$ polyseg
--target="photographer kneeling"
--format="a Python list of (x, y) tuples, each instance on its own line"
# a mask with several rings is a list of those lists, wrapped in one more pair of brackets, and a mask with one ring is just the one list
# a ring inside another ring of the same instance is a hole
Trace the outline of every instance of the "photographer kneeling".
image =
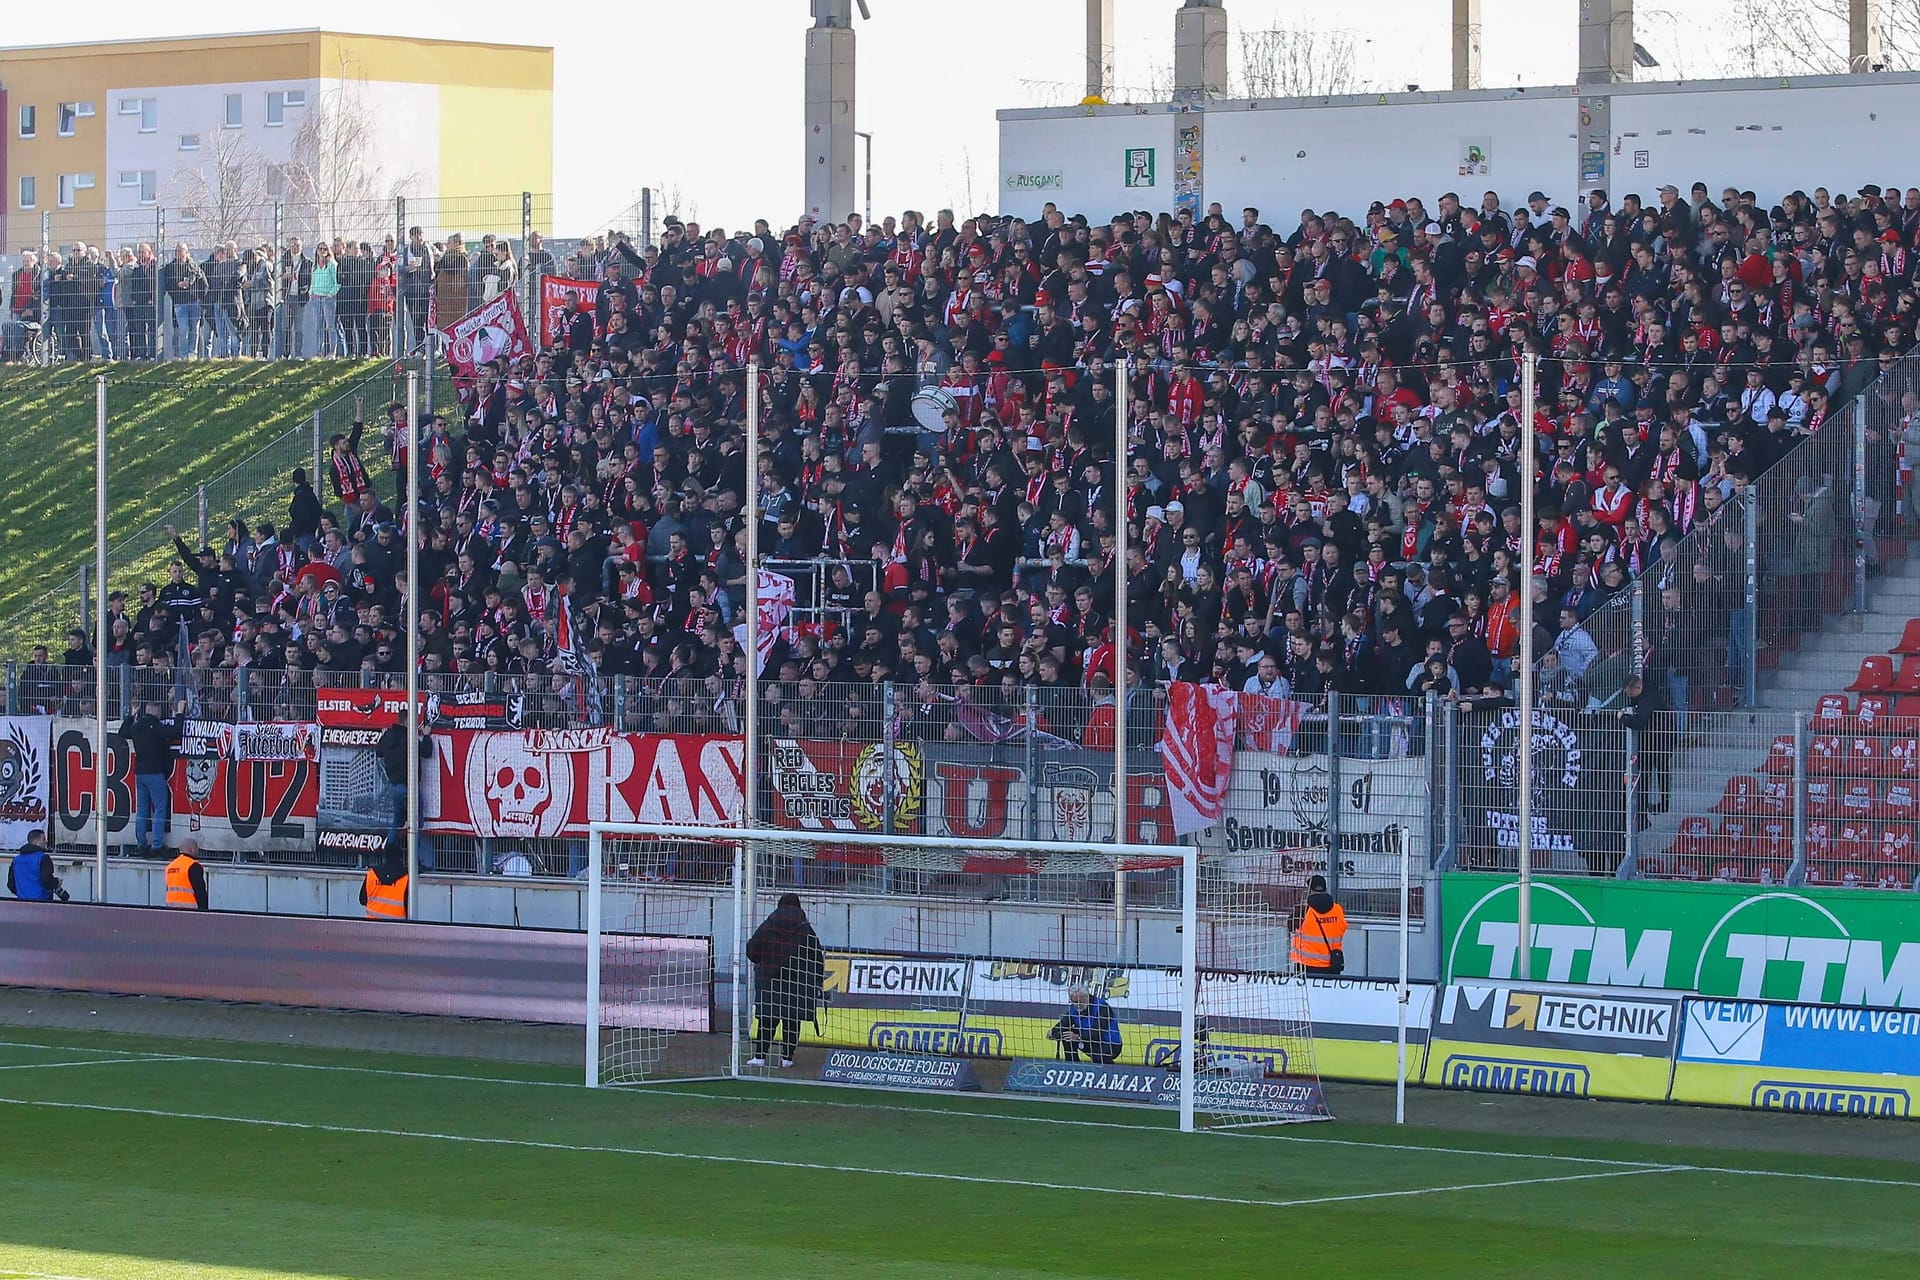
[(1049, 1037), (1058, 1043), (1061, 1055), (1068, 1061), (1080, 1061), (1084, 1058), (1099, 1063), (1113, 1063), (1121, 1052), (1121, 1034), (1115, 1011), (1105, 998), (1091, 995), (1084, 986), (1074, 985), (1069, 991), (1070, 1003), (1067, 1012), (1048, 1032)]

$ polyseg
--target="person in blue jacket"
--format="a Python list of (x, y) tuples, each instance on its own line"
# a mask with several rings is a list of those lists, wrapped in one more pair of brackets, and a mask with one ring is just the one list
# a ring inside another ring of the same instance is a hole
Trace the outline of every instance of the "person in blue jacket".
[(8, 869), (7, 888), (18, 899), (24, 901), (69, 901), (69, 895), (55, 873), (44, 830), (36, 829), (29, 833), (26, 843), (14, 855)]
[(1113, 1007), (1105, 997), (1093, 995), (1083, 986), (1076, 984), (1069, 989), (1069, 1008), (1049, 1034), (1059, 1043), (1062, 1055), (1068, 1061), (1080, 1061), (1084, 1058), (1099, 1063), (1113, 1063), (1120, 1054), (1122, 1044), (1119, 1024)]

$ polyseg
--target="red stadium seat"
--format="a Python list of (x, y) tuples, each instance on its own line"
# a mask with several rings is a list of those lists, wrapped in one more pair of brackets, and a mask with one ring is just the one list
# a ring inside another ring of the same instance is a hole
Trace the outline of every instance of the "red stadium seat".
[(1884, 754), (1880, 761), (1879, 776), (1909, 780), (1920, 779), (1920, 736), (1906, 735), (1885, 740)]
[(1869, 695), (1862, 695), (1855, 713), (1855, 719), (1861, 731), (1875, 731), (1874, 726), (1879, 722), (1892, 716), (1893, 699), (1885, 695)]
[(1836, 796), (1836, 785), (1831, 778), (1813, 778), (1808, 780), (1806, 786), (1808, 814), (1824, 818), (1838, 818), (1846, 816)]
[(1847, 764), (1842, 738), (1838, 735), (1821, 734), (1812, 736), (1809, 740), (1808, 767), (1809, 773), (1815, 775), (1845, 774)]
[[(1855, 681), (1845, 688), (1851, 692), (1884, 692), (1893, 689), (1894, 675), (1891, 657), (1883, 655), (1872, 655), (1863, 659)], [(1920, 692), (1919, 688), (1907, 692)]]
[(1879, 853), (1881, 862), (1906, 864), (1914, 861), (1914, 840), (1911, 826), (1906, 824), (1895, 824), (1887, 827), (1882, 831)]
[(1707, 850), (1710, 833), (1708, 819), (1699, 815), (1683, 819), (1676, 835), (1668, 848), (1668, 854), (1677, 857), (1693, 857), (1703, 855)]
[(1888, 783), (1879, 807), (1881, 815), (1891, 820), (1909, 822), (1920, 819), (1920, 800), (1912, 783), (1897, 780)]
[(1774, 775), (1790, 775), (1793, 771), (1793, 764), (1795, 752), (1795, 740), (1793, 734), (1780, 734), (1773, 740), (1766, 758), (1761, 767), (1762, 772)]
[(1722, 797), (1711, 807), (1710, 812), (1721, 814), (1743, 814), (1759, 812), (1762, 799), (1762, 790), (1760, 780), (1752, 775), (1741, 774), (1730, 777), (1725, 786)]
[[(1848, 698), (1843, 693), (1831, 693), (1821, 695), (1816, 704), (1812, 717), (1816, 723), (1846, 721), (1851, 715)], [(1863, 696), (1862, 703), (1867, 700)]]
[(1907, 657), (1902, 659), (1901, 665), (1893, 685), (1893, 691), (1902, 694), (1920, 694), (1920, 657)]
[(1899, 655), (1920, 655), (1920, 617), (1908, 621), (1898, 642), (1888, 652)]

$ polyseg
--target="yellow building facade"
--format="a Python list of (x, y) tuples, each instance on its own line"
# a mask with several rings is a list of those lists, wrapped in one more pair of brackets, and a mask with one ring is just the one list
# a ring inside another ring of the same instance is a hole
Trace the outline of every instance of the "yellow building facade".
[(430, 232), (520, 233), (520, 192), (532, 192), (543, 205), (553, 184), (552, 48), (305, 30), (0, 49), (0, 256), (41, 242), (105, 244), (226, 234), (266, 235), (272, 226), (362, 234), (392, 224), (378, 212), (405, 196), (411, 221), (428, 223)]

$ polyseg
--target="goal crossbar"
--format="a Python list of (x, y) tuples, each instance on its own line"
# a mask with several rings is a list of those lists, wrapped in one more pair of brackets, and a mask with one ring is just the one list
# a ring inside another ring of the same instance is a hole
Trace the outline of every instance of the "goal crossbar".
[[(1181, 1045), (1193, 1046), (1197, 1029), (1198, 899), (1198, 850), (1187, 846), (1167, 844), (1038, 841), (879, 834), (822, 829), (747, 828), (730, 826), (635, 822), (595, 822), (589, 825), (589, 864), (598, 868), (606, 836), (673, 840), (731, 842), (742, 846), (736, 862), (734, 990), (745, 980), (745, 899), (753, 892), (755, 845), (777, 842), (887, 849), (910, 843), (917, 848), (1027, 858), (1040, 851), (1082, 852), (1116, 860), (1120, 871), (1150, 868), (1125, 865), (1130, 862), (1166, 868), (1177, 865), (1182, 879), (1180, 937), (1182, 975), (1179, 1016)], [(1179, 1055), (1181, 1130), (1194, 1129), (1196, 1054), (1186, 1050)], [(597, 939), (601, 931), (601, 876), (590, 873), (587, 909), (589, 934)], [(599, 1043), (597, 1020), (591, 1013), (587, 1020), (588, 1084), (596, 1084)], [(587, 974), (589, 1010), (599, 1007), (599, 965), (590, 961)]]

